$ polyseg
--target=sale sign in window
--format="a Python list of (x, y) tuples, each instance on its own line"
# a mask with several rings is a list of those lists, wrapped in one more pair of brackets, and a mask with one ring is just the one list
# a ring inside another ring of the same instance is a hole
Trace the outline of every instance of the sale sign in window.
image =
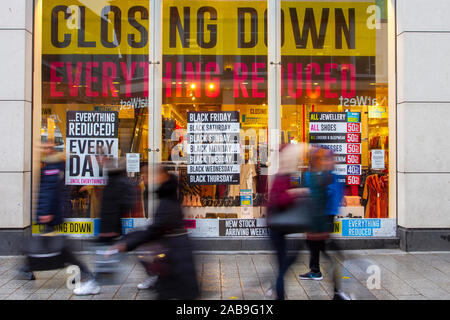
[(334, 152), (336, 164), (334, 173), (344, 177), (347, 185), (359, 185), (361, 181), (362, 168), (361, 167), (361, 118), (359, 112), (310, 112), (310, 128), (309, 141), (312, 146), (330, 149)]

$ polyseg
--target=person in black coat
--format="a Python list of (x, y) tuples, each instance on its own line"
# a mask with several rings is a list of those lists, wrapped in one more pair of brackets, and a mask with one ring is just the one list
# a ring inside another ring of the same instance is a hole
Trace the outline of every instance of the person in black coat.
[[(102, 195), (100, 221), (100, 227), (99, 236), (96, 241), (99, 248), (106, 245), (109, 246), (119, 240), (122, 235), (122, 223), (121, 218), (133, 207), (134, 196), (133, 192), (134, 188), (130, 180), (127, 176), (126, 169), (126, 163), (124, 158), (115, 159), (106, 159), (106, 166), (108, 177), (108, 184), (104, 187)], [(99, 280), (100, 276), (97, 271), (96, 274), (72, 292), (76, 295), (88, 295), (100, 293), (101, 289), (99, 285)]]
[(134, 198), (133, 192), (134, 188), (129, 178), (127, 177), (125, 159), (122, 158), (116, 160), (110, 160), (107, 164), (108, 178), (108, 182), (103, 191), (101, 210), (101, 215), (99, 240), (103, 242), (108, 242), (122, 235), (122, 226), (121, 219), (128, 211), (132, 209)]
[(45, 158), (42, 163), (40, 181), (38, 202), (36, 214), (38, 223), (46, 225), (48, 230), (52, 230), (56, 226), (63, 222), (63, 218), (67, 215), (66, 211), (67, 207), (66, 203), (69, 202), (68, 197), (67, 190), (64, 179), (65, 169), (64, 155), (61, 153), (55, 152), (52, 144), (44, 145), (44, 154)]
[[(69, 190), (65, 184), (65, 163), (64, 154), (55, 150), (53, 143), (47, 143), (42, 146), (43, 158), (41, 169), (40, 181), (36, 214), (37, 220), (37, 224), (44, 225), (44, 233), (55, 233), (56, 227), (64, 222), (64, 218), (69, 216), (71, 208)], [(79, 266), (82, 278), (90, 278), (92, 274), (86, 265), (77, 259), (71, 251), (66, 240), (66, 244), (62, 250), (61, 254), (61, 258), (66, 264)], [(27, 259), (25, 263), (19, 270), (19, 276), (27, 279), (34, 280), (35, 278), (33, 271)], [(24, 248), (25, 252), (30, 248)], [(30, 246), (30, 243), (25, 244)]]
[(154, 217), (153, 223), (148, 226), (146, 230), (133, 232), (129, 234), (118, 244), (113, 248), (122, 251), (129, 251), (133, 250), (142, 244), (154, 241), (159, 240), (162, 247), (165, 248), (165, 253), (158, 256), (163, 257), (158, 263), (159, 274), (155, 289), (158, 294), (158, 299), (186, 299), (190, 300), (198, 298), (199, 292), (191, 244), (184, 223), (181, 205), (177, 195), (178, 187), (177, 179), (166, 171), (163, 167), (159, 167), (155, 176), (155, 181), (159, 186), (155, 191), (159, 201)]

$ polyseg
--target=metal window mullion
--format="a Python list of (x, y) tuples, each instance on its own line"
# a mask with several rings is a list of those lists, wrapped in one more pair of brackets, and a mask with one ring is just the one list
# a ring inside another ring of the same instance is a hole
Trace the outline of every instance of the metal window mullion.
[(280, 141), (280, 137), (279, 133), (281, 128), (281, 85), (280, 81), (281, 69), (281, 36), (280, 32), (281, 28), (279, 27), (281, 23), (280, 0), (268, 0), (267, 6), (268, 8), (268, 65), (268, 113), (269, 117), (268, 121), (269, 137), (268, 136), (270, 166), (269, 172), (271, 176), (277, 168), (278, 153), (278, 149)]
[[(149, 101), (148, 110), (149, 114), (148, 121), (148, 135), (149, 149), (148, 160), (149, 168), (148, 172), (149, 176), (149, 186), (148, 190), (149, 194), (148, 198), (149, 218), (151, 223), (153, 219), (153, 214), (157, 206), (157, 200), (154, 195), (152, 188), (154, 184), (155, 170), (154, 164), (161, 162), (161, 96), (162, 92), (161, 88), (162, 78), (162, 59), (161, 53), (162, 51), (162, 43), (161, 39), (162, 33), (162, 0), (149, 0), (150, 15), (149, 32), (149, 73), (148, 77), (149, 85)], [(160, 150), (158, 153), (154, 150)]]

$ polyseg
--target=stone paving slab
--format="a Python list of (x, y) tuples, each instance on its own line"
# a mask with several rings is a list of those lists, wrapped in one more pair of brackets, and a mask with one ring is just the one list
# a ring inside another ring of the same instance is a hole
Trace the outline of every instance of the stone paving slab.
[[(338, 260), (341, 271), (342, 288), (358, 300), (450, 300), (450, 252), (418, 252), (408, 253), (398, 250), (360, 250), (344, 251), (342, 256), (331, 253), (332, 258)], [(274, 286), (277, 272), (277, 264), (276, 255), (271, 253), (237, 254), (196, 254), (195, 259), (197, 270), (197, 276), (201, 293), (200, 299), (209, 300), (270, 300), (275, 298)], [(123, 269), (115, 285), (102, 286), (100, 294), (93, 296), (76, 296), (66, 287), (67, 269), (35, 272), (36, 281), (25, 280), (17, 278), (17, 270), (23, 262), (23, 258), (19, 256), (0, 257), (0, 300), (135, 300), (156, 299), (156, 294), (150, 290), (138, 290), (136, 285), (146, 278), (145, 271), (134, 255), (130, 255), (123, 264)], [(321, 267), (324, 279), (320, 281), (300, 280), (297, 275), (309, 271), (309, 256), (307, 252), (300, 252), (285, 277), (286, 300), (330, 300), (333, 294), (333, 284), (331, 280), (331, 262), (321, 258)], [(369, 268), (378, 268), (380, 275), (379, 287), (367, 288), (367, 280), (372, 275)], [(92, 255), (80, 255), (80, 259), (92, 267)]]

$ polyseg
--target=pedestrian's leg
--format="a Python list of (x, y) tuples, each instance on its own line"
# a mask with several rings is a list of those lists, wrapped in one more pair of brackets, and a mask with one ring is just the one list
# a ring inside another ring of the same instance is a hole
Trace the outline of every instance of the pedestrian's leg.
[(65, 248), (63, 251), (64, 258), (65, 262), (72, 265), (76, 265), (80, 268), (81, 276), (81, 280), (89, 280), (94, 278), (94, 276), (88, 267), (78, 259), (75, 256), (69, 249)]
[(276, 282), (276, 286), (277, 298), (279, 300), (284, 300), (285, 296), (284, 295), (284, 276), (285, 272), (284, 270), (286, 263), (286, 249), (285, 240), (284, 236), (278, 233), (271, 232), (271, 236), (272, 242), (275, 247), (277, 253), (278, 267), (278, 274)]
[(333, 250), (336, 256), (336, 257), (332, 257), (328, 254), (329, 253), (324, 251), (324, 255), (327, 257), (331, 264), (333, 277), (334, 291), (335, 293), (341, 290), (341, 277), (342, 273), (341, 271), (340, 264), (337, 260), (337, 256), (338, 257), (341, 258), (342, 256), (340, 249), (336, 242), (331, 239), (329, 239), (326, 244), (327, 250)]
[(307, 240), (307, 244), (309, 248), (310, 254), (310, 261), (309, 265), (311, 272), (316, 273), (320, 273), (320, 260), (321, 242), (316, 240)]

